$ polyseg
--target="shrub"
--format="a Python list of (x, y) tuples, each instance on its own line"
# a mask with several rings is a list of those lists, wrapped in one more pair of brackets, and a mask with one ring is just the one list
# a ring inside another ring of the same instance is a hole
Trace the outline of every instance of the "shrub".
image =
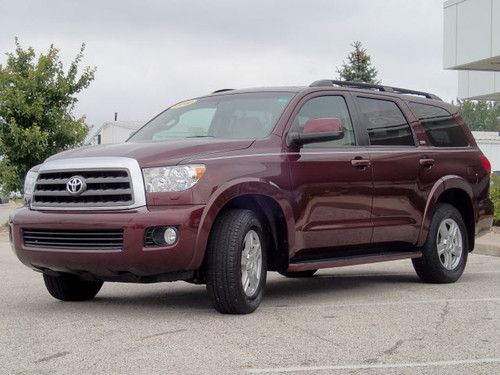
[(490, 190), (490, 195), (492, 202), (493, 200), (494, 208), (494, 225), (500, 226), (500, 185), (498, 184), (494, 184), (496, 185), (491, 185)]

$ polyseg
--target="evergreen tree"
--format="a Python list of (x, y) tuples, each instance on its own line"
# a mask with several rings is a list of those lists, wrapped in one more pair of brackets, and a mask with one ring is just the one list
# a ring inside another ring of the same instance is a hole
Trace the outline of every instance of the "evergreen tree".
[(371, 65), (371, 58), (367, 53), (366, 49), (363, 48), (361, 41), (356, 41), (351, 45), (354, 49), (347, 57), (347, 62), (344, 61), (340, 68), (337, 68), (337, 72), (340, 80), (369, 83), (376, 84), (381, 82), (377, 78), (377, 69)]

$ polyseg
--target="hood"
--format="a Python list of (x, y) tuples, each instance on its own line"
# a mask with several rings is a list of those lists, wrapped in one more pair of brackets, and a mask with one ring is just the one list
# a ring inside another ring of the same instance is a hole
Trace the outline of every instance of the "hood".
[(206, 155), (238, 150), (248, 148), (253, 142), (253, 140), (240, 140), (205, 138), (190, 138), (186, 139), (179, 139), (156, 142), (149, 141), (145, 142), (129, 142), (117, 144), (109, 144), (79, 148), (62, 152), (50, 157), (46, 161), (75, 158), (90, 157), (117, 157), (129, 157), (137, 160), (141, 167), (148, 167), (177, 164), (184, 159)]

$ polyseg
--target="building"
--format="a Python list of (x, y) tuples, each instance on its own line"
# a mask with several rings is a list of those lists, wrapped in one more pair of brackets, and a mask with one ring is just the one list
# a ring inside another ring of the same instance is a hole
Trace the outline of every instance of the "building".
[(500, 100), (500, 0), (446, 0), (444, 4), (444, 53), (443, 60), (444, 68), (458, 70), (458, 99)]
[(104, 122), (95, 135), (91, 139), (90, 143), (96, 144), (121, 143), (128, 139), (132, 133), (139, 129), (145, 123), (137, 121), (111, 121), (107, 122)]
[[(500, 101), (500, 0), (446, 0), (444, 4), (444, 41), (443, 64), (445, 69), (458, 70), (458, 99), (464, 99)], [(500, 127), (498, 132), (472, 132), (478, 144), (491, 163), (493, 171), (500, 171)]]

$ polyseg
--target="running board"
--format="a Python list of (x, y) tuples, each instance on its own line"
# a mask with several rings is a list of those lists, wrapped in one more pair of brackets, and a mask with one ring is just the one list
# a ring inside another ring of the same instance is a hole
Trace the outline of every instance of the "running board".
[(292, 272), (297, 272), (302, 271), (346, 266), (380, 262), (412, 258), (418, 258), (422, 256), (422, 251), (414, 251), (412, 252), (388, 252), (375, 254), (351, 256), (335, 258), (309, 260), (292, 262), (290, 263), (287, 271)]

